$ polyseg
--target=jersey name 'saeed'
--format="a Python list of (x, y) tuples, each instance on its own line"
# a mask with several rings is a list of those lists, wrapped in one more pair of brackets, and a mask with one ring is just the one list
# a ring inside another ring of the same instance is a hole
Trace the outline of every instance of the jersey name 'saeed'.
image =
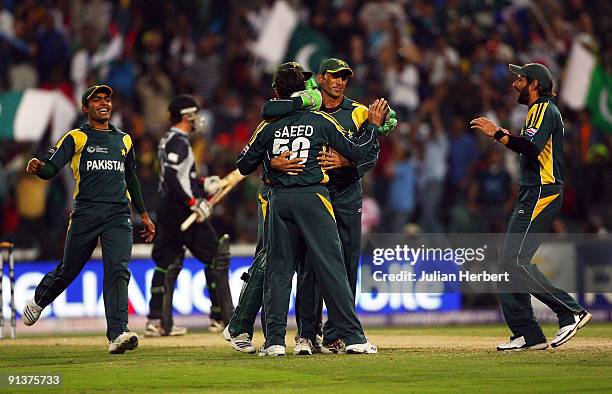
[(291, 137), (306, 136), (308, 137), (313, 135), (313, 130), (314, 130), (312, 125), (289, 125), (275, 131), (275, 137)]
[(122, 173), (124, 172), (124, 163), (119, 161), (113, 160), (86, 160), (86, 171), (93, 170), (107, 170), (118, 171)]

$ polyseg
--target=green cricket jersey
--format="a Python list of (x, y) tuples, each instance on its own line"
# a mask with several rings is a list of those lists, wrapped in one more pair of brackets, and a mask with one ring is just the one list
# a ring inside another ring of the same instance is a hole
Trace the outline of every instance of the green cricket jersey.
[(526, 155), (520, 154), (520, 174), (519, 185), (524, 186), (537, 186), (551, 184), (563, 184), (563, 147), (564, 125), (561, 115), (551, 97), (542, 97), (530, 106), (521, 135), (536, 145), (540, 153), (537, 161), (530, 160)]
[[(295, 111), (289, 115), (270, 123), (265, 121), (260, 124), (238, 158), (237, 167), (243, 175), (251, 174), (263, 162), (264, 170), (269, 176), (273, 184), (287, 187), (304, 186), (329, 182), (329, 177), (321, 168), (316, 158), (325, 145), (331, 146), (351, 161), (358, 161), (366, 157), (377, 140), (376, 127), (372, 126), (367, 126), (357, 139), (350, 139), (346, 130), (331, 116), (323, 112)], [(297, 175), (290, 175), (269, 169), (269, 160), (287, 150), (292, 151), (291, 159), (298, 157), (303, 158), (305, 166), (303, 171)]]
[[(321, 112), (325, 112), (332, 116), (347, 132), (347, 136), (352, 139), (358, 137), (363, 129), (367, 124), (368, 114), (368, 107), (348, 98), (344, 97), (342, 103), (337, 107), (329, 109), (321, 108)], [(367, 156), (350, 167), (341, 168), (329, 171), (330, 180), (330, 184), (350, 184), (360, 179), (364, 174), (375, 166), (380, 152), (380, 147), (377, 141), (372, 147)], [(302, 103), (300, 98), (282, 100), (279, 99), (267, 101), (262, 108), (262, 117), (267, 120), (273, 119), (281, 116), (285, 116), (296, 110), (301, 108)]]
[[(344, 129), (348, 130), (349, 139), (357, 137), (364, 124), (367, 123), (368, 115), (368, 108), (360, 103), (344, 97), (343, 101), (337, 108), (327, 109), (322, 108), (321, 110), (331, 115)], [(375, 166), (378, 159), (380, 148), (378, 142), (376, 142), (366, 157), (351, 167), (345, 167), (329, 171), (330, 179), (330, 184), (350, 184), (360, 179), (364, 174)]]
[(130, 196), (126, 182), (126, 168), (129, 173), (133, 173), (135, 169), (135, 154), (130, 136), (111, 125), (109, 130), (97, 130), (86, 124), (67, 132), (62, 137), (50, 151), (45, 163), (52, 164), (58, 171), (69, 163), (76, 183), (74, 194), (75, 201), (122, 203), (128, 203)]

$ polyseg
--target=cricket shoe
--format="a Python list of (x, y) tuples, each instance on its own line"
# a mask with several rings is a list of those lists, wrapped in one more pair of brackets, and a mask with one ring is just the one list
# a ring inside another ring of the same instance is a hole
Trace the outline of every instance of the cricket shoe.
[(577, 331), (585, 325), (591, 320), (592, 316), (589, 312), (583, 310), (579, 313), (573, 315), (574, 319), (574, 323), (560, 328), (551, 342), (551, 346), (554, 348), (558, 347), (570, 340), (574, 336), (576, 335)]
[(175, 336), (182, 336), (187, 334), (187, 328), (179, 326), (173, 325), (169, 333), (166, 334), (165, 330), (161, 326), (161, 320), (148, 320), (145, 329), (145, 334), (144, 332), (145, 337)]
[(346, 354), (377, 354), (377, 347), (373, 344), (368, 341), (364, 342), (366, 343), (348, 345), (345, 350)]
[(508, 342), (498, 345), (497, 348), (498, 351), (511, 351), (534, 350), (544, 350), (548, 348), (548, 344), (545, 342), (540, 343), (531, 345), (527, 345), (525, 340), (523, 336), (518, 337), (512, 337)]
[(321, 350), (321, 353), (326, 354), (333, 354), (344, 353), (345, 351), (346, 346), (343, 340), (341, 339), (336, 339), (332, 341), (326, 344), (324, 344), (322, 340)]
[(261, 356), (284, 356), (286, 355), (285, 346), (279, 345), (272, 345), (268, 347), (263, 347), (266, 345), (262, 345), (262, 347), (259, 351), (258, 355)]
[(22, 321), (26, 326), (30, 326), (34, 324), (39, 318), (42, 312), (43, 308), (39, 306), (35, 303), (34, 298), (27, 301), (22, 313)]
[(312, 355), (314, 351), (314, 348), (311, 341), (309, 339), (300, 337), (296, 341), (296, 345), (294, 348), (294, 355)]
[(213, 332), (218, 333), (223, 331), (225, 327), (224, 321), (211, 318), (210, 317), (210, 322), (208, 328), (210, 332)]
[(313, 346), (313, 353), (322, 353), (323, 342), (323, 338), (321, 335), (317, 335), (316, 337), (316, 341), (312, 344)]
[(257, 350), (252, 344), (250, 336), (248, 333), (242, 333), (234, 337), (232, 337), (229, 331), (229, 325), (225, 327), (222, 333), (223, 338), (230, 343), (232, 347), (236, 350), (240, 352), (251, 354), (255, 353)]
[(112, 341), (109, 345), (109, 354), (122, 354), (126, 351), (133, 350), (138, 347), (138, 337), (136, 333), (130, 332), (124, 332)]

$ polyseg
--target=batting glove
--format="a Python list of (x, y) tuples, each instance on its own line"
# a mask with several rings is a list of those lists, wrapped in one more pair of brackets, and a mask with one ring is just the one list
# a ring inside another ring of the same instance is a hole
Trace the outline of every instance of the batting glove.
[(206, 199), (200, 198), (197, 199), (195, 204), (190, 207), (191, 211), (195, 212), (197, 214), (196, 223), (200, 223), (204, 222), (207, 218), (211, 216), (212, 212), (212, 206)]
[(220, 177), (215, 175), (213, 176), (207, 176), (204, 180), (203, 185), (205, 194), (210, 196), (216, 194), (222, 187), (222, 183), (223, 183)]
[(397, 126), (398, 122), (396, 118), (396, 112), (389, 107), (389, 111), (386, 117), (385, 123), (381, 126), (380, 126), (378, 130), (379, 134), (383, 135), (385, 136), (390, 134), (393, 129)]
[(322, 104), (322, 98), (321, 94), (319, 90), (313, 89), (315, 90), (305, 90), (296, 92), (291, 95), (291, 97), (300, 97), (302, 100), (302, 110), (315, 111), (319, 110)]

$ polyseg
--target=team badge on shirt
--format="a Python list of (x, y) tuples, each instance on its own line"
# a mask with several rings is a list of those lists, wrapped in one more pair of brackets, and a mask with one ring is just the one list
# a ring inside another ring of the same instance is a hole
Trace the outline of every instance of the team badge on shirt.
[(533, 128), (529, 128), (525, 130), (525, 135), (529, 136), (527, 137), (532, 137), (536, 134), (537, 130), (538, 129)]

